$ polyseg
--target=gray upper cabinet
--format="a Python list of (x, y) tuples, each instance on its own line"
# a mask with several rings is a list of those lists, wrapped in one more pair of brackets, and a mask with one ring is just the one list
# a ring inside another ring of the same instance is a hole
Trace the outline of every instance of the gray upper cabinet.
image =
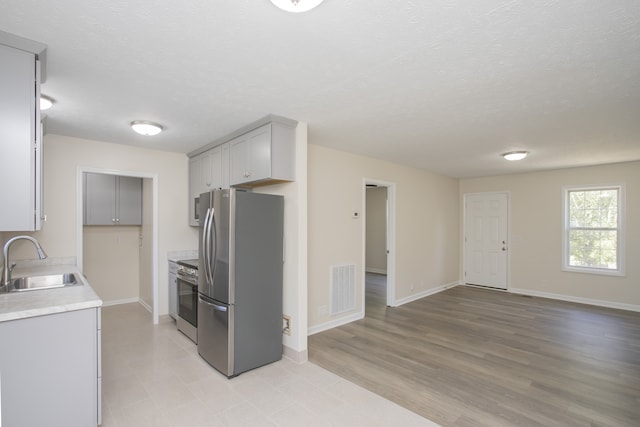
[(41, 174), (41, 128), (39, 106), (40, 65), (36, 54), (2, 44), (0, 39), (0, 100), (0, 183), (0, 198), (3, 202), (0, 218), (0, 231), (34, 231), (41, 229), (41, 191), (42, 187)]
[(142, 178), (94, 173), (84, 173), (84, 225), (142, 225)]
[(293, 181), (295, 177), (295, 128), (278, 123), (269, 123), (236, 138), (230, 141), (230, 186), (254, 186), (268, 184), (280, 181)]
[(210, 149), (194, 157), (189, 160), (189, 195), (190, 193), (189, 211), (190, 225), (198, 226), (197, 211), (197, 204), (200, 194), (206, 192), (221, 188), (228, 188), (228, 180), (223, 179), (223, 151), (221, 145)]
[(192, 192), (197, 195), (215, 189), (222, 188), (223, 184), (222, 151), (221, 147), (215, 147), (191, 159), (191, 163), (200, 163), (194, 166), (195, 170), (192, 176), (193, 181), (189, 183), (193, 186)]
[(269, 115), (207, 145), (189, 153), (189, 225), (199, 226), (198, 207), (200, 194), (219, 188), (227, 189), (233, 186), (248, 188), (263, 185), (295, 180), (295, 137), (296, 121), (275, 115)]

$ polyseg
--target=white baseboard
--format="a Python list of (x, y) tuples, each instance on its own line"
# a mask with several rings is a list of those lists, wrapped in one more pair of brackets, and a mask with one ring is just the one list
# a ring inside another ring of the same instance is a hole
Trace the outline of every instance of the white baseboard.
[(395, 301), (394, 306), (395, 307), (403, 305), (417, 300), (426, 297), (443, 291), (454, 287), (459, 285), (461, 283), (457, 281), (434, 288), (429, 289), (400, 299)]
[(140, 301), (141, 300), (137, 297), (132, 297), (134, 298), (121, 299), (119, 300), (103, 301), (102, 307), (132, 303), (136, 303)]
[(379, 274), (387, 275), (387, 270), (385, 269), (379, 269), (369, 268), (365, 268), (365, 272)]
[[(307, 332), (308, 336), (328, 330), (364, 318), (364, 312), (360, 311), (351, 315), (327, 322), (308, 328)], [(427, 290), (395, 301), (394, 307), (402, 305), (443, 291), (459, 285), (461, 283), (457, 281)]]
[(138, 303), (141, 305), (151, 313), (153, 313), (153, 310), (151, 306), (147, 304), (144, 300), (140, 299), (138, 299)]
[(340, 326), (347, 324), (360, 319), (364, 318), (364, 313), (365, 312), (361, 311), (356, 313), (318, 325), (308, 328), (307, 333), (308, 335), (312, 335), (318, 333)]
[(283, 356), (297, 363), (304, 363), (308, 361), (308, 351), (307, 349), (300, 351), (298, 351), (290, 347), (283, 345)]
[(640, 312), (640, 305), (627, 304), (609, 301), (592, 299), (545, 292), (531, 291), (533, 290), (514, 288), (509, 288), (508, 292), (525, 295), (552, 299), (597, 306), (625, 310), (629, 311)]

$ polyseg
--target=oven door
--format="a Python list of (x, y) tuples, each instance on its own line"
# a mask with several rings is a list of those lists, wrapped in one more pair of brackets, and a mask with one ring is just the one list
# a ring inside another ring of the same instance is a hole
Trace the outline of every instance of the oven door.
[(191, 282), (178, 275), (177, 279), (178, 295), (178, 315), (194, 327), (197, 327), (197, 318), (198, 296), (197, 284)]

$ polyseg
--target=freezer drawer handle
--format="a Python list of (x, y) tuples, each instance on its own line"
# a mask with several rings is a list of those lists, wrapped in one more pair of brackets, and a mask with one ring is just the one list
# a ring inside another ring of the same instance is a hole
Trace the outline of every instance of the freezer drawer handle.
[(228, 310), (227, 307), (218, 305), (216, 304), (210, 303), (199, 297), (199, 301), (214, 308), (214, 310), (225, 312)]

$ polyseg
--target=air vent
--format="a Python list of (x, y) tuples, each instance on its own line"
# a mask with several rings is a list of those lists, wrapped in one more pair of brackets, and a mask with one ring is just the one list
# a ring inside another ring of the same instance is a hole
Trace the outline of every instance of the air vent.
[(331, 266), (331, 299), (330, 314), (334, 315), (355, 309), (355, 264), (348, 264), (350, 265)]

